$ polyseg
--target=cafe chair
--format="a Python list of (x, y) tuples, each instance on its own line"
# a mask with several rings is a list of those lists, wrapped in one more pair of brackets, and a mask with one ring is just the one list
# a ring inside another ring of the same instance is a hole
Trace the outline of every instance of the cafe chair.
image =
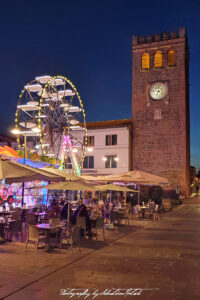
[(129, 224), (129, 209), (126, 209), (122, 215), (121, 216), (121, 220), (126, 220), (126, 224), (130, 225)]
[(110, 220), (112, 224), (113, 222), (113, 225), (120, 225), (121, 221), (121, 214), (118, 212), (111, 211), (110, 216)]
[(22, 211), (23, 210), (19, 207), (15, 207), (14, 209), (13, 207), (13, 211), (15, 211), (19, 214), (21, 215)]
[(77, 216), (76, 219), (76, 225), (79, 226), (80, 226), (80, 230), (83, 231), (83, 235), (85, 236), (87, 232), (86, 231), (86, 218), (84, 217)]
[(62, 229), (61, 233), (60, 244), (60, 249), (62, 249), (62, 245), (71, 245), (72, 254), (73, 252), (74, 244), (78, 244), (79, 252), (81, 251), (80, 242), (80, 229), (81, 229), (79, 225), (73, 228), (72, 233), (69, 233), (67, 229)]
[(154, 216), (154, 206), (153, 205), (149, 205), (149, 208), (145, 210), (144, 215), (146, 217), (149, 219), (149, 218), (153, 218)]
[(35, 252), (37, 252), (38, 247), (39, 243), (40, 238), (41, 239), (45, 240), (45, 246), (46, 244), (46, 235), (41, 236), (40, 234), (39, 236), (39, 229), (34, 225), (32, 225), (28, 224), (28, 229), (26, 242), (25, 251), (27, 251), (28, 244), (29, 242), (33, 242), (36, 243), (36, 248)]
[(21, 219), (21, 214), (17, 211), (15, 211), (12, 215), (12, 220), (13, 220), (17, 221)]
[[(54, 225), (55, 227), (60, 225), (60, 219), (58, 218), (50, 218), (49, 220), (49, 224), (53, 227)], [(51, 230), (51, 235), (56, 235), (57, 240), (58, 239), (60, 235), (60, 228), (56, 228)]]
[(131, 203), (127, 203), (126, 206), (127, 210), (128, 208), (129, 213), (131, 213)]
[(9, 240), (10, 239), (11, 241), (13, 236), (17, 237), (17, 240), (19, 240), (19, 232), (21, 235), (21, 239), (23, 243), (23, 222), (22, 220), (18, 220), (10, 224), (8, 230), (7, 228), (7, 232), (10, 236)]
[(155, 205), (154, 214), (153, 215), (153, 219), (154, 221), (158, 220), (159, 221), (160, 220), (159, 211), (159, 206), (157, 205)]
[(136, 219), (140, 218), (139, 217), (139, 211), (137, 206), (135, 205), (133, 208), (133, 217)]
[(100, 218), (97, 218), (96, 222), (96, 226), (94, 228), (93, 234), (94, 234), (97, 240), (98, 240), (98, 231), (99, 229), (102, 230), (103, 238), (105, 242), (104, 224), (104, 218), (102, 217), (98, 217)]
[(27, 225), (35, 225), (36, 223), (35, 217), (34, 213), (30, 213), (26, 215), (26, 221)]

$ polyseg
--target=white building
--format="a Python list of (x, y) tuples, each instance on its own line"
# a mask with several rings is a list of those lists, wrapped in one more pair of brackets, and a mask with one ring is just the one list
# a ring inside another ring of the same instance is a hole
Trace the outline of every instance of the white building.
[(131, 166), (131, 119), (122, 119), (124, 120), (103, 121), (87, 123), (88, 135), (88, 148), (91, 152), (88, 151), (84, 161), (83, 168), (83, 174), (85, 173), (93, 175), (101, 175), (112, 174), (129, 171)]
[[(126, 172), (131, 170), (131, 119), (121, 119), (123, 120), (101, 121), (87, 123), (87, 129), (88, 143), (87, 148), (88, 150), (83, 165), (82, 172), (83, 174), (98, 175), (105, 175), (118, 173), (122, 172)], [(84, 132), (83, 131), (78, 131), (73, 134), (82, 141)], [(68, 160), (65, 167), (71, 169), (72, 167), (70, 159), (68, 164)], [(16, 142), (12, 142), (10, 147), (16, 148), (17, 144)], [(34, 146), (29, 142), (27, 142), (27, 147), (31, 149)]]

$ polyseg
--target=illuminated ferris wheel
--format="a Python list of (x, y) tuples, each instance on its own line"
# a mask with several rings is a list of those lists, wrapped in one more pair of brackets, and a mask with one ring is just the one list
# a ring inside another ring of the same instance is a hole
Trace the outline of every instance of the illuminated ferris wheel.
[(80, 175), (82, 165), (86, 151), (87, 135), (85, 113), (80, 95), (71, 81), (67, 78), (63, 76), (42, 76), (34, 78), (36, 79), (26, 84), (19, 97), (15, 117), (15, 133), (18, 134), (18, 147), (21, 148), (24, 140), (27, 145), (31, 145), (30, 152), (44, 156), (59, 159), (64, 167), (68, 168), (72, 168), (75, 174)]

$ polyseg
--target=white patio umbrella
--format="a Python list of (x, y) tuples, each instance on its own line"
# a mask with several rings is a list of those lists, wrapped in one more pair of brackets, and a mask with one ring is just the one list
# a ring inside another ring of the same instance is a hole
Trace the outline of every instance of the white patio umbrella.
[(83, 174), (85, 175), (81, 175), (80, 177), (85, 180), (90, 181), (99, 182), (104, 181), (104, 177), (106, 176), (94, 176)]
[[(104, 185), (99, 185), (95, 187), (102, 191), (108, 190), (111, 191), (121, 191), (125, 192), (125, 200), (126, 202), (126, 198), (127, 192), (134, 192), (138, 193), (138, 191), (127, 188), (127, 186), (123, 187), (118, 185), (112, 184), (108, 184)], [(111, 192), (110, 194), (110, 203), (111, 201)]]
[(51, 173), (55, 175), (64, 177), (66, 179), (64, 180), (69, 180), (73, 181), (76, 180), (80, 180), (80, 177), (78, 176), (76, 176), (67, 172), (65, 169), (61, 170), (50, 167), (44, 167), (39, 170), (43, 170)]
[(125, 173), (121, 173), (107, 176), (104, 176), (104, 181), (112, 181), (110, 182), (118, 181), (118, 182), (142, 184), (147, 185), (145, 184), (154, 185), (166, 185), (168, 184), (168, 180), (166, 178), (152, 174), (145, 172), (137, 170), (133, 170)]
[(9, 160), (1, 159), (0, 157), (0, 180), (5, 179), (8, 184), (21, 182), (25, 182), (37, 180), (43, 180), (47, 181), (51, 180), (56, 182), (60, 181), (65, 180), (65, 177), (59, 176), (43, 170), (35, 168), (22, 164)]
[(40, 189), (44, 188), (48, 190), (63, 190), (80, 191), (78, 190), (87, 191), (98, 191), (97, 187), (96, 186), (88, 185), (84, 184), (81, 179), (76, 181), (68, 181), (51, 184), (44, 186), (39, 186), (34, 188), (39, 189)]
[(104, 176), (104, 181), (111, 182), (119, 182), (127, 184), (129, 183), (133, 183), (138, 184), (139, 193), (138, 194), (138, 204), (140, 200), (140, 185), (157, 185), (161, 186), (168, 185), (168, 181), (166, 178), (152, 174), (145, 172), (137, 170), (133, 170), (125, 173), (121, 173), (107, 176)]
[[(79, 180), (73, 181), (68, 181), (51, 184), (41, 187), (35, 187), (38, 189), (44, 188), (48, 190), (62, 190), (81, 191), (97, 191), (98, 189), (90, 184), (91, 185), (87, 185), (82, 182), (84, 181), (80, 179), (80, 182)], [(69, 204), (68, 205), (68, 216), (67, 220), (69, 223)], [(68, 202), (69, 203), (69, 200)]]
[(104, 190), (117, 191), (131, 192), (135, 192), (137, 193), (138, 191), (130, 189), (126, 187), (121, 186), (113, 184), (107, 184), (105, 185), (100, 185), (96, 186), (98, 185), (94, 186), (99, 190), (106, 191)]

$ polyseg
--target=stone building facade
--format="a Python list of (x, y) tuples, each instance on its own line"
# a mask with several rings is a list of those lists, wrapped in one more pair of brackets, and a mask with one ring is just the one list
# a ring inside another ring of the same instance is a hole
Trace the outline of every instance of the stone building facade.
[(189, 111), (189, 71), (188, 73), (189, 59), (187, 37), (185, 32), (185, 28), (181, 28), (176, 32), (171, 32), (169, 35), (165, 33), (149, 36), (145, 38), (141, 37), (133, 36), (132, 45), (133, 60), (132, 71), (132, 121), (133, 127), (132, 150), (132, 169), (138, 169), (169, 178), (172, 188), (177, 189), (186, 194), (190, 193), (189, 192), (190, 144)]

